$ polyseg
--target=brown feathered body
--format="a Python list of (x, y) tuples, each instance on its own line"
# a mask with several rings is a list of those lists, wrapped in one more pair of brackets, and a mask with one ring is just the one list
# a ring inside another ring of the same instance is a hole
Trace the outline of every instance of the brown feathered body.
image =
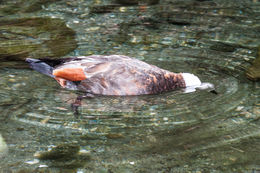
[[(181, 74), (174, 73), (146, 63), (137, 59), (121, 55), (112, 55), (108, 56), (100, 55), (94, 55), (90, 56), (82, 56), (74, 58), (67, 58), (59, 60), (48, 60), (40, 59), (42, 60), (26, 59), (31, 65), (31, 67), (38, 71), (42, 70), (48, 75), (55, 78), (63, 88), (74, 89), (97, 95), (119, 95), (117, 96), (132, 95), (156, 94), (176, 89), (185, 87), (185, 83)], [(36, 68), (37, 63), (44, 63), (48, 69), (46, 70)]]

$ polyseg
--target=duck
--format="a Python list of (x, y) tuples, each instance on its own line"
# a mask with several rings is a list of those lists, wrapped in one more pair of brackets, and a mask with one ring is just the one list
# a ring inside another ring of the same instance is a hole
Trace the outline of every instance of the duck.
[(138, 59), (123, 55), (92, 55), (88, 56), (69, 57), (57, 59), (41, 58), (39, 59), (27, 58), (26, 61), (31, 68), (56, 80), (62, 88), (81, 91), (89, 94), (96, 95), (119, 96), (158, 94), (183, 88), (185, 88), (187, 92), (195, 91), (197, 89), (214, 89), (214, 85), (210, 83), (202, 83), (200, 79), (196, 75), (189, 73), (175, 73), (147, 63)]

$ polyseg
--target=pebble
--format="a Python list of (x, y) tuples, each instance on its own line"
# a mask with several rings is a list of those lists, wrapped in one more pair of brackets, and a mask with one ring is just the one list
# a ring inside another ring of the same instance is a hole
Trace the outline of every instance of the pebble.
[(134, 165), (136, 163), (132, 161), (133, 162), (128, 162), (132, 165)]
[(78, 145), (74, 144), (60, 144), (58, 145), (50, 150), (49, 150), (45, 152), (39, 152), (35, 154), (35, 156), (42, 160), (46, 160), (65, 159), (65, 158), (67, 159), (72, 157), (79, 153), (78, 152), (80, 148)]
[(6, 155), (8, 150), (7, 144), (5, 142), (0, 133), (0, 158)]
[(243, 106), (238, 106), (236, 109), (236, 111), (240, 111), (245, 107)]
[(37, 159), (33, 159), (35, 160), (31, 160), (24, 162), (31, 165), (39, 163), (39, 160)]
[(119, 10), (121, 12), (126, 12), (127, 10), (127, 8), (125, 7), (120, 7)]
[(7, 80), (10, 82), (16, 82), (16, 80), (12, 78), (12, 79)]
[(151, 135), (147, 136), (147, 137), (149, 141), (154, 143), (158, 141), (157, 140), (155, 136)]
[(47, 168), (49, 166), (47, 165), (39, 165), (39, 168)]
[(97, 26), (95, 27), (91, 27), (84, 29), (87, 31), (96, 31), (100, 29), (101, 28)]
[(235, 157), (231, 157), (228, 159), (234, 162), (238, 159)]
[(64, 111), (68, 111), (68, 109), (63, 107), (56, 107), (56, 109)]
[(24, 145), (19, 145), (21, 146), (18, 148), (23, 149), (26, 147)]
[(81, 149), (79, 152), (79, 154), (89, 154), (91, 152), (85, 149)]
[(123, 138), (124, 137), (123, 134), (119, 133), (110, 133), (105, 136), (110, 139), (114, 139)]
[(163, 117), (164, 122), (165, 121), (168, 121), (168, 117)]

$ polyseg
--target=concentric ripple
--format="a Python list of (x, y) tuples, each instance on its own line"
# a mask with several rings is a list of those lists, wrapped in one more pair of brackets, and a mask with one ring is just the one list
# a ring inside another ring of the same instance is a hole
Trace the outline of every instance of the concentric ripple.
[[(221, 157), (226, 157), (222, 150), (234, 150), (230, 157), (226, 158), (227, 165), (231, 165), (237, 159), (246, 152), (251, 153), (250, 146), (256, 144), (249, 142), (260, 135), (259, 122), (259, 90), (257, 84), (248, 81), (244, 76), (244, 69), (249, 65), (246, 60), (237, 59), (233, 53), (224, 56), (215, 54), (214, 59), (209, 57), (203, 57), (197, 50), (193, 50), (193, 57), (184, 58), (188, 55), (178, 55), (182, 58), (167, 61), (167, 64), (178, 64), (177, 71), (185, 70), (196, 74), (201, 77), (202, 81), (210, 82), (214, 84), (218, 93), (217, 95), (204, 90), (191, 93), (185, 93), (181, 90), (155, 95), (124, 97), (99, 97), (84, 99), (82, 105), (79, 109), (80, 115), (76, 116), (70, 106), (78, 95), (83, 94), (61, 89), (55, 81), (35, 72), (25, 70), (6, 72), (1, 73), (3, 78), (2, 83), (8, 84), (3, 89), (8, 92), (1, 94), (3, 98), (11, 98), (12, 102), (1, 105), (10, 107), (13, 113), (9, 112), (13, 120), (40, 128), (45, 128), (56, 131), (62, 130), (66, 134), (75, 134), (82, 139), (94, 138), (96, 142), (92, 143), (79, 142), (82, 148), (86, 148), (91, 151), (99, 151), (105, 155), (97, 155), (98, 158), (108, 157), (116, 152), (129, 158), (137, 159), (139, 154), (143, 152), (148, 159), (142, 158), (139, 163), (150, 164), (154, 162), (167, 160), (180, 157), (184, 157), (184, 162), (172, 163), (172, 168), (189, 160), (189, 156), (203, 152), (205, 157), (210, 160), (214, 160), (215, 167), (222, 163)], [(159, 153), (164, 154), (163, 158), (159, 157), (157, 161), (151, 160), (151, 153)], [(22, 98), (13, 105), (16, 97)], [(155, 60), (151, 60), (150, 63), (161, 64)], [(125, 165), (120, 161), (113, 160), (120, 165)], [(131, 149), (131, 154), (124, 152)], [(212, 152), (219, 152), (219, 154), (212, 155)], [(121, 146), (122, 141), (128, 145)], [(109, 151), (104, 149), (110, 145)], [(168, 153), (172, 153), (174, 157), (170, 157)], [(251, 161), (256, 158), (248, 157)], [(260, 160), (253, 160), (254, 164)], [(94, 164), (101, 164), (97, 160)], [(246, 141), (248, 146), (243, 146)]]
[[(100, 125), (114, 126), (112, 128), (133, 127), (146, 127), (157, 125), (161, 128), (174, 124), (178, 124), (189, 123), (213, 118), (225, 113), (233, 110), (245, 103), (250, 97), (248, 90), (254, 89), (253, 84), (246, 80), (244, 76), (244, 69), (249, 65), (246, 61), (242, 62), (239, 58), (236, 62), (235, 57), (231, 59), (233, 55), (217, 56), (209, 60), (210, 57), (199, 56), (200, 52), (192, 51), (193, 57), (187, 58), (183, 57), (174, 59), (174, 62), (167, 61), (168, 64), (178, 64), (177, 71), (180, 69), (197, 74), (203, 81), (210, 82), (214, 84), (218, 93), (217, 95), (206, 91), (197, 91), (193, 93), (184, 93), (180, 90), (158, 95), (141, 96), (119, 97), (99, 97), (84, 99), (81, 107), (79, 107), (80, 116), (76, 119), (69, 105), (80, 95), (84, 93), (77, 93), (60, 89), (54, 80), (48, 79), (48, 85), (43, 88), (44, 84), (38, 84), (40, 88), (36, 88), (30, 93), (33, 101), (37, 103), (32, 109), (32, 111), (15, 117), (21, 121), (28, 121), (28, 123), (35, 123), (29, 119), (36, 121), (42, 121), (45, 119), (50, 119), (45, 122), (46, 127), (50, 121), (52, 125), (57, 124), (63, 124), (67, 121), (69, 122), (75, 118), (75, 123), (80, 122), (79, 128), (85, 127), (89, 125), (89, 121), (98, 120), (93, 124)], [(32, 81), (36, 78), (48, 78), (37, 73), (35, 77), (30, 79)], [(150, 63), (156, 64), (160, 64), (160, 62), (151, 61)], [(50, 82), (53, 88), (50, 90)], [(72, 125), (67, 122), (67, 126)], [(23, 73), (29, 73), (28, 70)], [(32, 86), (27, 87), (32, 89)], [(30, 104), (27, 109), (30, 109)]]
[[(215, 52), (207, 50), (212, 56), (206, 56), (196, 49), (189, 52), (194, 56), (190, 57), (181, 53), (171, 60), (161, 61), (150, 59), (149, 63), (156, 64), (165, 63), (178, 65), (173, 67), (165, 67), (169, 70), (191, 72), (197, 74), (203, 81), (213, 83), (218, 93), (217, 95), (206, 91), (197, 91), (193, 93), (184, 93), (180, 90), (158, 95), (123, 97), (97, 97), (83, 100), (82, 105), (79, 109), (80, 115), (75, 116), (70, 106), (78, 95), (83, 94), (60, 89), (54, 80), (28, 70), (21, 70), (10, 72), (2, 71), (1, 82), (8, 85), (2, 88), (1, 97), (11, 99), (10, 103), (5, 101), (1, 104), (12, 109), (8, 113), (13, 120), (39, 128), (45, 128), (56, 131), (62, 130), (66, 134), (75, 134), (82, 139), (92, 137), (98, 142), (90, 143), (79, 141), (82, 148), (86, 148), (92, 152), (99, 151), (102, 155), (96, 154), (99, 159), (119, 153), (127, 158), (131, 158), (137, 160), (139, 166), (154, 164), (175, 158), (184, 157), (183, 162), (166, 162), (172, 167), (183, 166), (190, 156), (197, 153), (199, 158), (192, 169), (204, 162), (204, 156), (217, 167), (223, 163), (222, 156), (227, 165), (232, 165), (245, 153), (252, 153), (249, 147), (256, 144), (250, 141), (260, 135), (259, 122), (259, 104), (257, 107), (257, 99), (259, 102), (259, 86), (247, 80), (244, 76), (244, 70), (249, 64), (247, 60), (236, 57), (239, 52), (219, 55)], [(156, 161), (152, 159), (154, 153), (164, 154), (164, 158), (158, 157)], [(258, 160), (249, 156), (246, 160), (257, 164)], [(233, 150), (230, 157), (225, 158), (227, 154), (223, 151)], [(124, 162), (112, 160), (119, 165), (125, 166)], [(144, 153), (146, 159), (138, 157), (139, 153)], [(243, 147), (246, 141), (248, 147)], [(128, 145), (121, 146), (121, 142)], [(125, 153), (130, 149), (132, 153)], [(99, 160), (94, 163), (100, 165)], [(250, 59), (251, 53), (246, 57)], [(203, 152), (203, 157), (199, 154)], [(111, 149), (106, 150), (107, 146)], [(104, 162), (108, 164), (112, 162)]]

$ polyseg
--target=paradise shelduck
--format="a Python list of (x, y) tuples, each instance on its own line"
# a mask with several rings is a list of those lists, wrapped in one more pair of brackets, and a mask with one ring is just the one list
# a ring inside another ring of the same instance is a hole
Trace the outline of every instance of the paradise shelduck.
[(133, 95), (156, 94), (181, 88), (190, 88), (186, 91), (193, 91), (197, 88), (204, 89), (208, 88), (213, 89), (213, 85), (209, 83), (202, 83), (198, 77), (189, 73), (174, 73), (146, 63), (137, 59), (122, 55), (111, 55), (107, 56), (103, 55), (93, 55), (89, 56), (74, 57), (59, 59), (35, 59), (27, 58), (26, 60), (30, 65), (32, 69), (56, 79), (59, 84), (64, 88), (83, 91), (95, 95), (115, 95), (120, 96)]

